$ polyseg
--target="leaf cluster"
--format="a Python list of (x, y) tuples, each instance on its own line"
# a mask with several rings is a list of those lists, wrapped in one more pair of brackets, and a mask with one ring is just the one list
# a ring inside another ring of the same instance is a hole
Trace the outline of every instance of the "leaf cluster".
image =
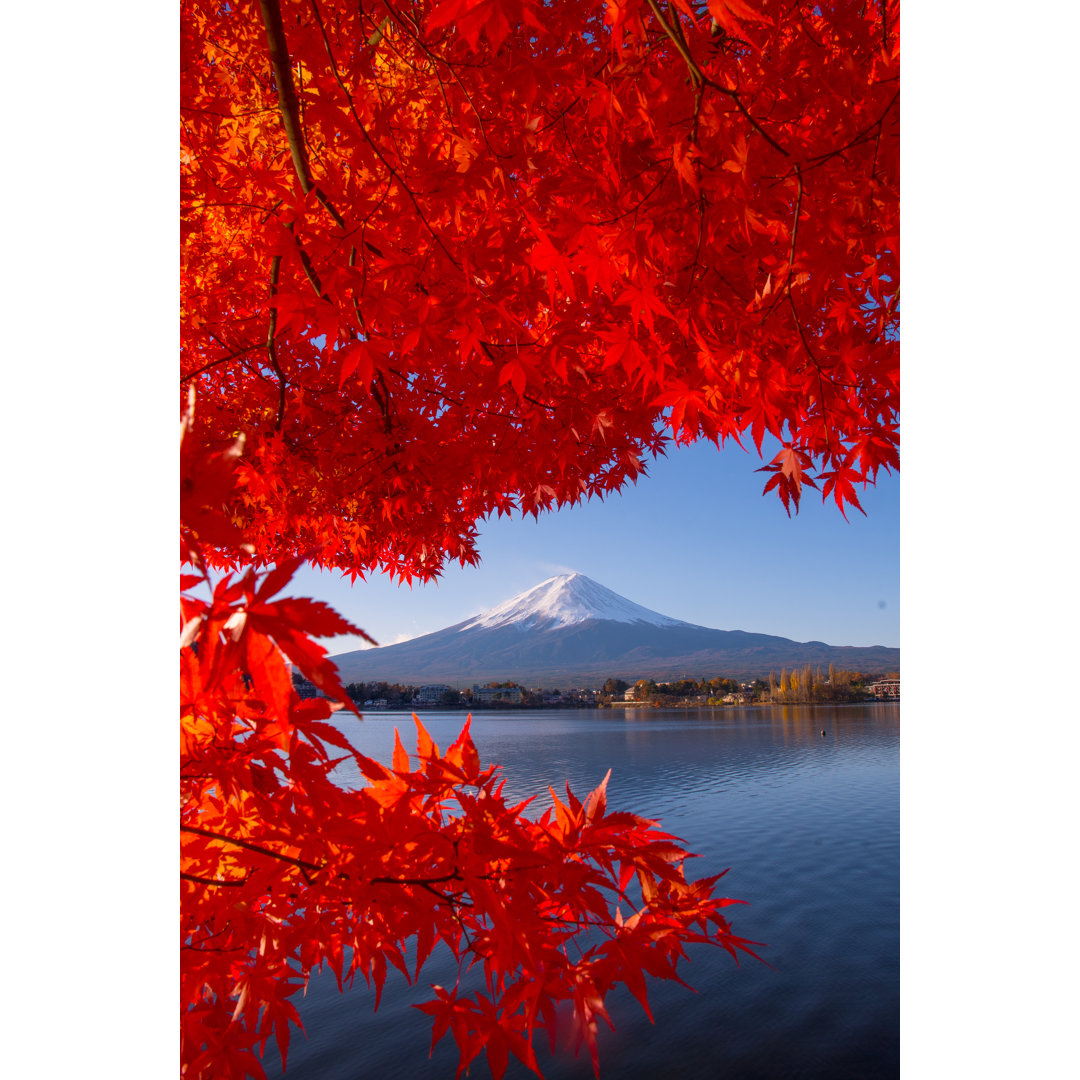
[[(198, 392), (194, 434), (220, 450), (243, 433), (242, 495), (229, 505), (231, 520), (262, 560), (302, 554), (357, 575), (378, 567), (406, 579), (436, 575), (447, 559), (476, 562), (476, 521), (490, 514), (531, 513), (612, 492), (636, 480), (671, 441), (782, 442), (765, 486), (796, 507), (805, 484), (841, 506), (858, 506), (857, 487), (898, 464), (898, 55), (896, 5), (740, 3), (620, 3), (454, 0), (426, 4), (182, 0), (182, 378)], [(234, 548), (213, 543), (213, 559), (235, 566)]]
[[(482, 767), (467, 724), (444, 754), (417, 718), (417, 752), (411, 758), (397, 736), (390, 767), (364, 756), (330, 723), (330, 700), (297, 697), (281, 653), (293, 658), (306, 677), (342, 698), (334, 668), (294, 626), (298, 608), (311, 615), (309, 604), (275, 598), (292, 568), (219, 579), (208, 602), (186, 595), (182, 675), (181, 819), (183, 1062), (188, 1077), (262, 1076), (261, 1053), (272, 1036), (286, 1062), (291, 1028), (301, 1021), (290, 999), (314, 971), (328, 966), (342, 987), (360, 974), (380, 996), (390, 967), (415, 981), (437, 941), (448, 945), (458, 961), (459, 982), (419, 1008), (433, 1017), (435, 1042), (450, 1032), (458, 1047), (461, 1073), (482, 1050), (499, 1078), (510, 1052), (539, 1074), (532, 1042), (537, 1027), (555, 1037), (561, 1006), (570, 1012), (569, 1041), (587, 1046), (597, 1068), (597, 1028), (608, 992), (624, 983), (649, 1012), (645, 976), (674, 980), (687, 944), (701, 942), (750, 953), (752, 944), (735, 935), (721, 910), (733, 902), (713, 895), (715, 879), (687, 880), (682, 867), (689, 853), (648, 819), (607, 809), (606, 780), (581, 803), (570, 790), (537, 819), (526, 817), (527, 802), (508, 806), (496, 766)], [(367, 781), (359, 790), (340, 787), (333, 771), (349, 758)], [(474, 966), (483, 973), (483, 991), (461, 993), (460, 978)], [(319, 631), (338, 617), (320, 611)], [(415, 964), (407, 964), (408, 942), (415, 942)]]
[[(334, 707), (354, 708), (317, 638), (363, 632), (319, 602), (283, 595), (304, 560), (359, 576), (380, 568), (403, 580), (434, 578), (448, 560), (476, 563), (477, 522), (491, 515), (530, 514), (616, 491), (637, 480), (672, 441), (781, 442), (764, 487), (797, 509), (804, 485), (857, 508), (856, 488), (898, 465), (898, 2), (677, 1), (407, 0), (181, 0), (181, 561), (181, 962), (182, 1072), (189, 1078), (262, 1076), (261, 1054), (272, 1037), (286, 1060), (296, 992), (324, 964), (342, 984), (360, 974), (380, 993), (390, 967), (414, 980), (438, 941), (484, 978), (479, 994), (443, 986), (426, 1006), (437, 1039), (452, 1035), (464, 1070), (484, 1050), (497, 1077), (512, 1054), (536, 1071), (532, 1035), (569, 1010), (571, 1040), (595, 1053), (607, 992), (623, 983), (649, 1011), (645, 977), (673, 978), (688, 943), (711, 941), (736, 955), (751, 945), (731, 933), (713, 879), (687, 880), (682, 846), (643, 817), (606, 810), (606, 780), (582, 804), (569, 792), (536, 820), (504, 801), (497, 769), (482, 767), (467, 728), (444, 754), (419, 724), (415, 756), (398, 744), (389, 767), (363, 757), (330, 720)], [(300, 699), (292, 686), (291, 664), (328, 697)], [(334, 779), (346, 759), (366, 778), (355, 791)]]

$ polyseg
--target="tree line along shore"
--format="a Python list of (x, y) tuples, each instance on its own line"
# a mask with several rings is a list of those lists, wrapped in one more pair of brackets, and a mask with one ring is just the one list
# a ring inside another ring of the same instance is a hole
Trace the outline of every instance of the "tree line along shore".
[[(827, 673), (818, 668), (785, 669), (748, 683), (721, 677), (656, 682), (652, 677), (632, 681), (611, 676), (600, 688), (527, 688), (513, 681), (489, 682), (462, 689), (443, 684), (419, 684), (380, 681), (348, 683), (345, 690), (359, 708), (376, 709), (434, 708), (451, 710), (585, 708), (653, 707), (666, 708), (785, 704), (834, 704), (899, 699), (899, 673), (868, 673), (838, 669), (830, 663)], [(317, 688), (297, 673), (293, 674), (294, 685), (301, 697), (317, 696)]]

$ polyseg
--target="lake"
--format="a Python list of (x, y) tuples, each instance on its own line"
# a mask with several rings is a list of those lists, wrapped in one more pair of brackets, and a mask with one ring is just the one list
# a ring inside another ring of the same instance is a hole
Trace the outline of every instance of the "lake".
[[(616, 1031), (600, 1028), (600, 1080), (655, 1080), (712, 1077), (740, 1080), (868, 1080), (899, 1076), (899, 705), (862, 705), (682, 710), (579, 710), (477, 714), (471, 728), (482, 763), (497, 762), (503, 767), (508, 802), (536, 794), (536, 814), (550, 804), (547, 785), (562, 793), (564, 780), (583, 798), (611, 768), (607, 806), (654, 818), (701, 856), (687, 872), (697, 878), (731, 867), (719, 893), (750, 902), (726, 911), (736, 934), (768, 944), (761, 954), (772, 967), (745, 956), (738, 967), (724, 950), (697, 946), (679, 972), (697, 993), (671, 983), (650, 983), (654, 1027), (627, 992), (607, 999)], [(453, 968), (435, 955), (413, 990), (391, 969), (378, 1013), (373, 1013), (374, 994), (359, 979), (354, 990), (339, 995), (333, 976), (313, 976), (306, 998), (296, 999), (309, 1037), (296, 1033), (289, 1050), (288, 1080), (453, 1080), (457, 1051), (449, 1034), (429, 1057), (431, 1023), (409, 1005), (430, 997), (429, 984), (453, 980)], [(389, 764), (396, 724), (407, 750), (415, 751), (415, 729), (408, 713), (367, 713), (363, 722), (339, 714), (336, 720), (362, 752)], [(535, 1039), (541, 1068), (550, 1080), (585, 1080), (593, 1075), (587, 1051), (548, 1053), (546, 1034)], [(424, 712), (423, 723), (443, 749), (458, 735), (466, 714)], [(267, 1076), (281, 1075), (273, 1041), (266, 1054)], [(490, 1077), (483, 1055), (473, 1063), (471, 1077)], [(508, 1079), (534, 1075), (512, 1059)], [(360, 782), (355, 768), (342, 770), (342, 782)]]

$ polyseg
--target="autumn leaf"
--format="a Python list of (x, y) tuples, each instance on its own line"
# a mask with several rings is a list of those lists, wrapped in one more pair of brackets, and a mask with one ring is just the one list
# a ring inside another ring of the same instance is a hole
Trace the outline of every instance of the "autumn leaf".
[(803, 484), (816, 489), (816, 482), (804, 473), (813, 466), (810, 455), (791, 445), (785, 445), (769, 464), (757, 470), (772, 473), (763, 490), (763, 494), (775, 488), (779, 493), (784, 506), (790, 517), (790, 503), (792, 502), (798, 512)]

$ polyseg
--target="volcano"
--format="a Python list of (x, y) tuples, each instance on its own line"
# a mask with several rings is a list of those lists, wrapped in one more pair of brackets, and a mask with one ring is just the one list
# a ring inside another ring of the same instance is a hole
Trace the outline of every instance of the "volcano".
[(714, 629), (682, 621), (638, 605), (582, 574), (572, 573), (553, 577), (483, 613), (445, 629), (398, 644), (334, 655), (343, 682), (445, 683), (459, 688), (479, 682), (512, 680), (526, 686), (599, 688), (608, 678), (666, 680), (723, 676), (748, 680), (808, 664), (871, 673), (899, 670), (899, 648), (834, 646), (819, 641), (799, 642), (773, 635)]

